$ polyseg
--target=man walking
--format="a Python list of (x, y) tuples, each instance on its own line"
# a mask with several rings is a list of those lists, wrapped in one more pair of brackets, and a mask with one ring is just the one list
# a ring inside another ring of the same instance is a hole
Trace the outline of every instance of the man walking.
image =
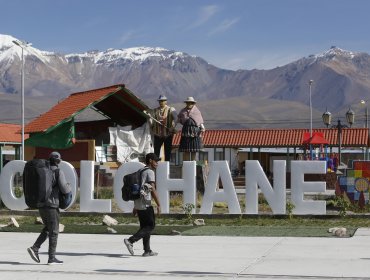
[(62, 170), (58, 169), (58, 165), (61, 161), (61, 155), (57, 152), (52, 152), (49, 156), (50, 167), (53, 172), (54, 176), (54, 182), (50, 196), (48, 200), (43, 205), (38, 208), (40, 215), (44, 224), (45, 225), (33, 246), (28, 248), (27, 250), (31, 257), (35, 262), (40, 263), (39, 255), (38, 253), (41, 246), (47, 238), (49, 238), (48, 259), (48, 265), (63, 264), (63, 261), (59, 260), (55, 257), (58, 237), (59, 229), (59, 191), (65, 194), (71, 192), (70, 184), (66, 182), (65, 175)]
[(153, 153), (147, 154), (145, 159), (147, 168), (142, 171), (141, 176), (141, 194), (140, 198), (134, 201), (134, 205), (133, 214), (138, 216), (140, 225), (140, 229), (133, 235), (129, 239), (124, 239), (124, 243), (131, 255), (134, 255), (133, 244), (141, 239), (143, 240), (143, 246), (144, 252), (142, 255), (143, 257), (154, 256), (158, 255), (158, 253), (151, 250), (150, 243), (150, 238), (151, 234), (155, 227), (155, 218), (154, 209), (151, 203), (152, 197), (156, 203), (157, 213), (159, 216), (160, 212), (160, 204), (156, 190), (155, 179), (155, 171), (157, 167), (158, 163), (161, 159), (157, 155)]
[(157, 100), (159, 103), (159, 107), (155, 108), (152, 113), (151, 117), (149, 120), (151, 127), (153, 135), (154, 152), (159, 158), (162, 145), (164, 146), (165, 161), (171, 161), (171, 153), (173, 136), (175, 132), (175, 126), (176, 112), (175, 108), (167, 105), (167, 97), (161, 94)]

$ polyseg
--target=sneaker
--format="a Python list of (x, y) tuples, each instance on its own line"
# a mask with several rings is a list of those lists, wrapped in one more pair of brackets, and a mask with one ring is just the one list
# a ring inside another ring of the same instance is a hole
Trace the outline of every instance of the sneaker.
[(48, 265), (62, 265), (63, 263), (64, 262), (57, 259), (55, 257), (53, 258), (48, 260)]
[(124, 239), (124, 243), (126, 246), (131, 255), (134, 255), (133, 245), (128, 239)]
[(157, 256), (159, 254), (157, 252), (149, 251), (145, 252), (144, 252), (142, 256), (145, 257), (153, 256)]
[(27, 250), (29, 254), (34, 261), (38, 263), (40, 263), (39, 254), (38, 256), (38, 251), (33, 248), (34, 247), (31, 247), (27, 248)]

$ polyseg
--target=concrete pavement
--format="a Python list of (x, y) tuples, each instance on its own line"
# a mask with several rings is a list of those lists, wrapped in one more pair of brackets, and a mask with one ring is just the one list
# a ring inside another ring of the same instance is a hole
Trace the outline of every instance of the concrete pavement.
[(135, 256), (130, 256), (122, 241), (124, 236), (118, 235), (101, 235), (59, 234), (58, 253), (57, 257), (64, 261), (64, 265), (47, 266), (47, 241), (40, 250), (41, 264), (35, 263), (27, 253), (26, 248), (32, 245), (38, 235), (34, 233), (10, 233), (0, 232), (0, 273), (1, 279), (15, 280), (22, 279), (87, 279), (91, 280), (130, 279), (286, 279), (370, 279), (370, 229), (359, 229), (353, 238), (306, 238), (284, 237), (232, 237), (184, 236), (152, 236), (152, 249), (159, 252), (159, 256), (142, 258), (142, 242), (134, 244)]

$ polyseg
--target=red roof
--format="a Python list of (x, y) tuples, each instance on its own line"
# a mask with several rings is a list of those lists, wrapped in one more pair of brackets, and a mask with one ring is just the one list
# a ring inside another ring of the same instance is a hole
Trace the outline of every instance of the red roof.
[(12, 143), (21, 143), (21, 135), (20, 130), (21, 132), (21, 126), (16, 124), (10, 124), (0, 123), (0, 142), (5, 143), (7, 142)]
[(141, 112), (148, 108), (145, 104), (121, 84), (98, 89), (91, 90), (72, 94), (67, 98), (57, 104), (48, 111), (25, 126), (25, 132), (29, 133), (43, 132), (61, 123), (69, 120), (81, 112), (88, 107), (93, 107), (107, 116), (110, 117), (119, 124), (125, 125), (128, 123), (132, 123), (139, 125), (146, 121), (144, 113), (141, 119), (136, 112)]
[[(232, 147), (236, 148), (241, 147), (298, 147), (302, 146), (303, 134), (310, 131), (307, 129), (241, 129), (239, 130), (206, 130), (204, 134), (203, 141), (205, 147)], [(344, 128), (342, 131), (342, 146), (353, 147), (362, 147), (367, 146), (369, 142), (368, 129), (366, 128)], [(327, 141), (329, 146), (337, 146), (337, 129), (323, 128), (325, 129), (314, 129), (313, 132), (321, 132)], [(179, 146), (180, 138), (181, 133), (177, 133), (173, 140), (173, 146)]]

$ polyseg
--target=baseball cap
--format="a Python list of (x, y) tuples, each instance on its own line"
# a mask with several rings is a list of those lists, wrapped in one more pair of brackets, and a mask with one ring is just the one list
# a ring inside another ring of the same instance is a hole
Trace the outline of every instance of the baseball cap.
[(161, 160), (160, 156), (159, 158), (155, 153), (148, 153), (146, 156), (146, 162), (148, 163), (150, 159), (155, 161), (157, 162)]

